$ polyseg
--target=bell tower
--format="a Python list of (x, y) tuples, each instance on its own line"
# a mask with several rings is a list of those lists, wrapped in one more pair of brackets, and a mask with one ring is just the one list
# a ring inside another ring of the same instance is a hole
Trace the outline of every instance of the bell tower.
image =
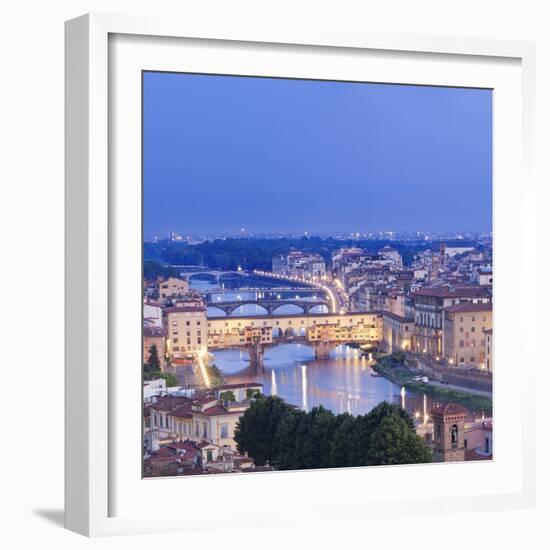
[(465, 461), (465, 456), (464, 432), (466, 413), (466, 409), (457, 405), (448, 402), (447, 404), (436, 408), (431, 413), (434, 428), (433, 441), (433, 462), (444, 462)]

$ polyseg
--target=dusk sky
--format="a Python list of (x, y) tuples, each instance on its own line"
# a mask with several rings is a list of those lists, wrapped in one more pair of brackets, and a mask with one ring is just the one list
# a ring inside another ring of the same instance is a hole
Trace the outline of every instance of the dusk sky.
[(361, 231), (490, 231), (492, 226), (492, 92), (488, 90), (263, 78), (158, 73), (144, 73), (144, 236), (166, 235), (170, 229), (182, 234), (237, 233), (242, 226), (250, 233), (321, 233)]

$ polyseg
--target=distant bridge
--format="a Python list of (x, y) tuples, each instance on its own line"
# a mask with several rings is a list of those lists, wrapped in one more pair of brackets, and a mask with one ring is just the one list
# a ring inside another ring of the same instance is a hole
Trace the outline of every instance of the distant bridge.
[[(301, 309), (304, 314), (309, 314), (313, 308), (320, 306), (326, 306), (327, 310), (331, 309), (328, 301), (324, 299), (309, 300), (291, 299), (242, 299), (244, 300), (226, 301), (207, 301), (207, 307), (217, 308), (225, 312), (229, 316), (240, 307), (246, 305), (255, 305), (264, 309), (267, 315), (274, 315), (277, 309), (286, 305), (294, 305)], [(321, 314), (326, 312), (319, 312)], [(249, 315), (245, 313), (244, 316)]]
[(193, 278), (208, 278), (218, 283), (222, 278), (232, 279), (248, 276), (248, 273), (243, 271), (225, 270), (218, 270), (203, 266), (172, 265), (173, 268), (178, 270), (181, 275), (186, 277), (189, 281)]

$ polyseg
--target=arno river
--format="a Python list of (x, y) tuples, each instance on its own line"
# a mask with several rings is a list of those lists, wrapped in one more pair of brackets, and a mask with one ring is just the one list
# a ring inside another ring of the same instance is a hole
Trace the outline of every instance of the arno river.
[[(224, 375), (227, 383), (250, 381), (260, 382), (264, 384), (263, 392), (268, 395), (277, 395), (287, 402), (307, 410), (320, 405), (336, 413), (364, 414), (383, 401), (402, 403), (401, 387), (377, 375), (368, 364), (367, 358), (360, 355), (358, 350), (342, 346), (338, 347), (328, 359), (316, 359), (313, 350), (307, 346), (299, 344), (284, 344), (266, 351), (264, 358), (265, 373), (252, 375), (248, 367), (248, 353), (237, 350), (214, 350), (215, 363)], [(201, 280), (191, 282), (191, 288), (212, 291), (214, 301), (231, 301), (250, 298), (254, 295), (244, 290), (234, 290), (216, 295), (217, 285)], [(423, 414), (424, 400), (423, 396), (410, 393), (405, 393), (405, 408), (413, 415)], [(266, 312), (261, 307), (253, 305), (243, 305), (232, 315), (262, 315)], [(283, 305), (276, 311), (281, 314), (302, 312), (295, 306)], [(218, 316), (225, 315), (219, 309), (209, 308), (208, 316)], [(429, 396), (426, 400), (426, 407), (428, 411), (435, 405)], [(317, 309), (319, 313), (327, 310)]]

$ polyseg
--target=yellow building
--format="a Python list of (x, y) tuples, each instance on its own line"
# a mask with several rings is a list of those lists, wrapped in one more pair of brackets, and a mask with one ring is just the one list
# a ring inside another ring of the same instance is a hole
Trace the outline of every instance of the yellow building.
[(207, 352), (207, 324), (206, 307), (202, 306), (192, 306), (188, 307), (170, 307), (165, 310), (167, 325), (167, 339), (166, 344), (167, 352), (171, 358), (179, 359), (194, 356), (198, 354), (203, 354)]
[(164, 281), (159, 284), (159, 301), (162, 303), (166, 303), (171, 299), (177, 296), (183, 296), (189, 292), (189, 285), (187, 280), (180, 279), (172, 277)]
[(371, 341), (373, 342), (378, 341), (379, 335), (379, 330), (377, 325), (360, 324), (354, 325), (348, 325), (340, 323), (328, 323), (320, 325), (310, 326), (306, 331), (307, 340), (313, 342), (325, 341), (346, 343)]
[(486, 368), (486, 331), (492, 328), (492, 303), (462, 303), (444, 308), (443, 343), (443, 351), (445, 359), (451, 364), (458, 366), (465, 366), (481, 368)]
[(448, 307), (465, 303), (491, 303), (492, 294), (488, 288), (475, 285), (462, 287), (453, 288), (447, 287), (424, 287), (410, 294), (414, 301), (415, 322), (414, 351), (427, 354), (433, 357), (437, 357), (443, 355), (443, 332), (444, 310)]
[[(280, 337), (306, 337), (308, 329), (330, 325), (353, 328), (359, 331), (363, 330), (370, 335), (369, 339), (377, 340), (381, 337), (382, 323), (381, 315), (375, 312), (362, 313), (352, 312), (353, 313), (337, 314), (302, 315), (298, 314), (284, 315), (269, 318), (255, 317), (221, 317), (208, 319), (208, 332), (209, 342), (221, 341), (224, 335), (239, 334), (248, 327), (256, 329), (261, 328), (268, 329)], [(267, 331), (261, 337), (269, 338)], [(315, 330), (310, 334), (316, 334)]]
[(234, 435), (237, 422), (247, 409), (249, 405), (249, 401), (230, 403), (222, 405), (216, 397), (208, 396), (194, 400), (187, 398), (169, 396), (161, 398), (155, 403), (150, 406), (150, 429), (156, 431), (159, 435), (158, 440), (190, 440), (199, 443), (205, 441), (221, 447), (236, 449)]
[(268, 344), (272, 342), (272, 330), (271, 326), (257, 326), (247, 325), (245, 326), (238, 326), (228, 327), (227, 330), (217, 330), (209, 329), (208, 334), (208, 348), (221, 348), (239, 346), (256, 343)]

